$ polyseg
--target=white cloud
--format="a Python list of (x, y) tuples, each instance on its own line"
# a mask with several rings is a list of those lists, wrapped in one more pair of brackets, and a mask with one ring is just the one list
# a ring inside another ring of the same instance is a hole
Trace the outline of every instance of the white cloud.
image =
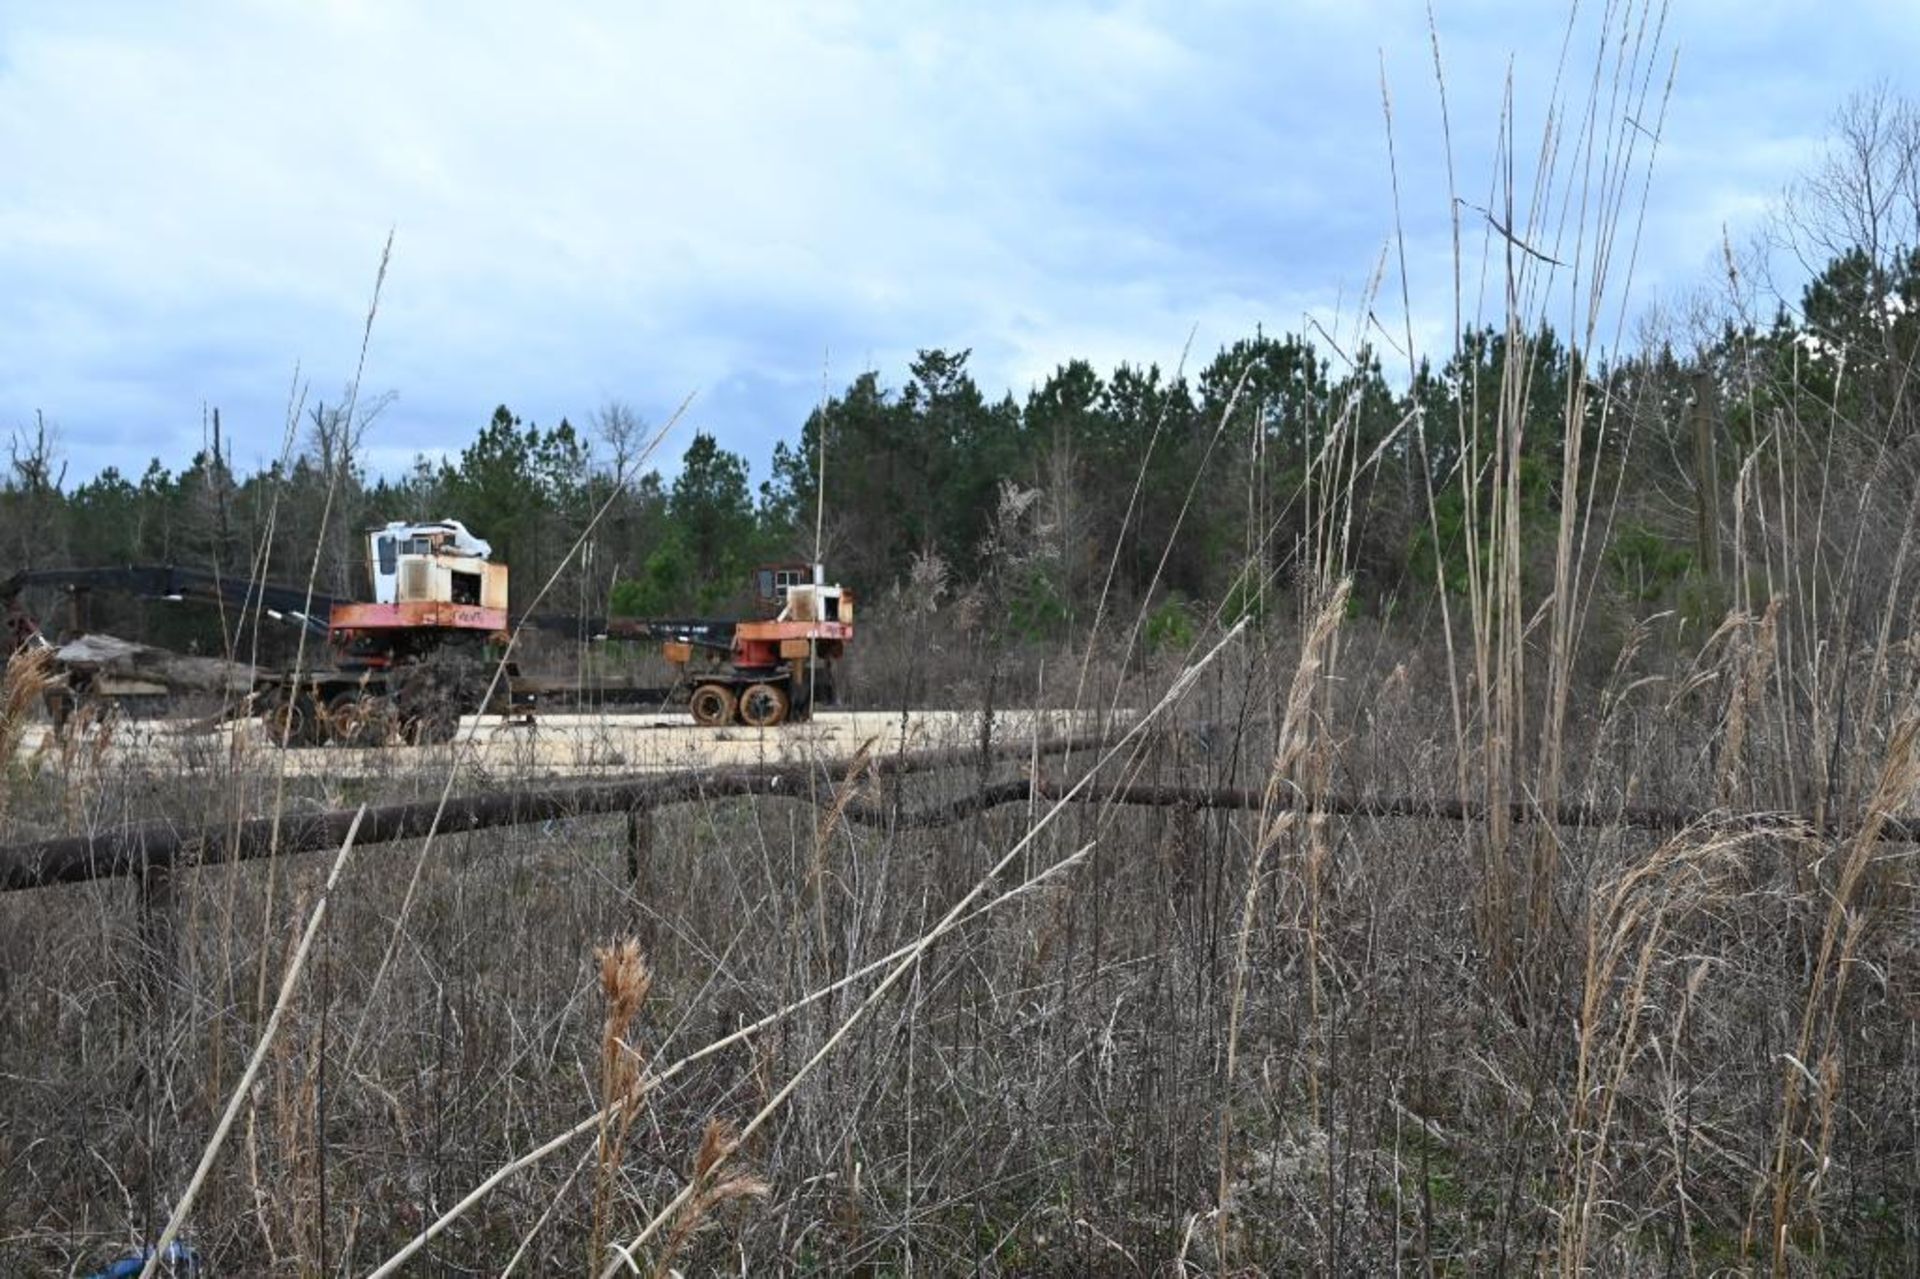
[[(1022, 391), (1067, 357), (1171, 365), (1197, 325), (1196, 363), (1258, 323), (1287, 330), (1309, 311), (1346, 336), (1392, 223), (1380, 94), (1382, 50), (1391, 86), (1416, 326), (1421, 341), (1450, 327), (1452, 274), (1447, 192), (1424, 3), (1238, 5), (583, 5), (555, 13), (509, 4), (286, 3), (244, 6), (74, 6), (0, 14), (0, 281), (0, 431), (49, 413), (83, 474), (106, 462), (137, 470), (153, 452), (179, 465), (199, 443), (202, 405), (217, 404), (255, 456), (275, 451), (295, 363), (329, 400), (351, 375), (379, 247), (395, 227), (395, 255), (368, 359), (368, 386), (401, 396), (381, 419), (380, 460), (462, 447), (499, 401), (546, 424), (620, 396), (657, 421), (697, 391), (691, 419), (759, 463), (817, 399), (823, 360), (839, 379), (871, 363), (897, 383), (915, 346), (972, 347), (983, 384)], [(1916, 20), (1890, 6), (1843, 25), (1783, 4), (1743, 8), (1733, 37), (1713, 4), (1670, 27), (1684, 58), (1640, 261), (1643, 281), (1661, 287), (1697, 274), (1725, 219), (1746, 217), (1791, 175), (1777, 170), (1820, 131), (1807, 111), (1914, 52)], [(1484, 201), (1509, 50), (1515, 57), (1521, 148), (1535, 145), (1564, 18), (1505, 5), (1438, 5), (1461, 195)], [(1400, 334), (1398, 274), (1388, 275), (1380, 305)], [(1754, 85), (1781, 85), (1782, 115)]]

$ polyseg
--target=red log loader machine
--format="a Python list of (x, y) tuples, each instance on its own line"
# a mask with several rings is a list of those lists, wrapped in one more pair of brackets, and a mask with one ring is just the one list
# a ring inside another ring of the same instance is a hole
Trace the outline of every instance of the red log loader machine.
[[(288, 745), (379, 745), (396, 739), (418, 743), (452, 741), (463, 713), (527, 711), (573, 700), (658, 705), (683, 695), (697, 724), (766, 727), (809, 716), (815, 702), (831, 699), (832, 671), (853, 636), (853, 599), (842, 587), (826, 584), (818, 566), (770, 565), (755, 572), (759, 616), (735, 619), (585, 619), (539, 615), (514, 620), (508, 612), (508, 566), (490, 561), (491, 547), (455, 519), (420, 524), (394, 523), (367, 532), (371, 601), (356, 602), (170, 567), (29, 570), (0, 582), (0, 595), (15, 651), (49, 644), (19, 598), (27, 586), (63, 586), (74, 600), (76, 624), (86, 591), (115, 588), (154, 598), (219, 600), (305, 627), (325, 648), (294, 669), (254, 671), (247, 709), (262, 716), (270, 739)], [(678, 676), (672, 689), (596, 686), (525, 676), (510, 661), (497, 688), (493, 675), (515, 626), (529, 626), (581, 637), (655, 642)], [(79, 666), (65, 671), (54, 714), (92, 690), (97, 674)]]
[(803, 565), (768, 565), (755, 571), (756, 599), (773, 616), (729, 621), (611, 619), (603, 632), (606, 638), (657, 640), (689, 690), (688, 707), (697, 724), (713, 726), (737, 723), (763, 728), (809, 715), (815, 700), (832, 700), (832, 666), (842, 657), (853, 634), (853, 599), (843, 587), (825, 584), (819, 565), (812, 566), (810, 581)]

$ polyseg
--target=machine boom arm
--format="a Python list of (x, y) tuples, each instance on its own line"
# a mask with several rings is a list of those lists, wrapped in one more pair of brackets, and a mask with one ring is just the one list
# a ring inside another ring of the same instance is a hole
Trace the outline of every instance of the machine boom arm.
[(259, 604), (277, 616), (288, 618), (321, 635), (327, 631), (327, 620), (335, 601), (331, 596), (315, 593), (310, 600), (304, 590), (239, 578), (223, 577), (201, 570), (169, 565), (128, 565), (96, 568), (52, 568), (23, 570), (0, 582), (0, 604), (9, 605), (29, 586), (54, 586), (76, 593), (97, 590), (117, 591), (148, 598), (224, 601), (244, 608)]

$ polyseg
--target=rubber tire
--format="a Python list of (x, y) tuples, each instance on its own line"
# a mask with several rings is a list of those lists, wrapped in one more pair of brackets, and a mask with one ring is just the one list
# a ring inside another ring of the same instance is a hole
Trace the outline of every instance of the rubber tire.
[(697, 725), (708, 727), (722, 726), (733, 722), (737, 703), (733, 690), (725, 685), (709, 683), (696, 686), (689, 701), (689, 709)]
[(474, 713), (482, 691), (478, 664), (457, 652), (441, 650), (398, 670), (389, 678), (404, 740), (410, 744), (431, 745), (451, 743), (458, 738), (463, 715)]
[(383, 695), (351, 689), (336, 693), (327, 703), (328, 740), (333, 744), (350, 748), (380, 747), (386, 745), (395, 732), (397, 718), (391, 700)]
[(311, 694), (305, 691), (282, 687), (261, 717), (270, 744), (276, 747), (296, 748), (310, 746), (325, 740), (317, 705)]
[(775, 726), (785, 721), (790, 707), (789, 697), (784, 687), (774, 683), (757, 683), (747, 687), (740, 695), (738, 710), (741, 721), (750, 726), (762, 728)]

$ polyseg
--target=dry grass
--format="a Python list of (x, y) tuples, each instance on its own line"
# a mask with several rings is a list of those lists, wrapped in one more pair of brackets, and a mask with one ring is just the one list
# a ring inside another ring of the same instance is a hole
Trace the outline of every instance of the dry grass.
[(7, 661), (0, 683), (0, 823), (6, 819), (14, 786), (14, 772), (21, 742), (27, 729), (36, 719), (43, 696), (56, 679), (50, 652), (46, 650), (27, 649), (15, 655)]
[[(1362, 443), (1350, 404), (1330, 407), (1303, 491), (1303, 545), (1283, 547), (1250, 477), (1245, 571), (1264, 599), (1293, 600), (1294, 618), (1236, 632), (1216, 617), (1189, 654), (1142, 659), (1137, 642), (1149, 602), (1100, 597), (1094, 632), (1065, 654), (955, 643), (940, 669), (980, 702), (948, 746), (977, 745), (1015, 701), (1154, 710), (1068, 777), (1259, 790), (1262, 812), (1037, 804), (932, 829), (847, 823), (849, 804), (904, 810), (1019, 774), (1003, 762), (884, 782), (860, 759), (818, 766), (809, 801), (718, 800), (655, 812), (632, 878), (626, 823), (593, 818), (435, 839), (322, 874), (310, 859), (178, 871), (164, 947), (128, 885), (106, 882), (0, 897), (0, 1271), (64, 1273), (180, 1225), (223, 1273), (609, 1273), (1343, 1274), (1905, 1272), (1920, 1253), (1920, 949), (1911, 848), (1882, 838), (1920, 790), (1909, 514), (1840, 509), (1815, 469), (1822, 424), (1781, 420), (1733, 462), (1727, 594), (1687, 616), (1637, 616), (1613, 634), (1599, 553), (1626, 473), (1620, 407), (1576, 376), (1552, 411), (1561, 427), (1550, 522), (1528, 512), (1538, 323), (1564, 302), (1582, 351), (1602, 348), (1662, 103), (1645, 5), (1606, 13), (1583, 96), (1555, 101), (1526, 184), (1497, 187), (1486, 256), (1509, 353), (1488, 384), (1463, 387), (1455, 422), (1406, 421), (1392, 442)], [(516, 784), (455, 751), (413, 774), (292, 779), (238, 752), (166, 778), (70, 748), (0, 792), (7, 837), (160, 815), (184, 821)], [(1439, 499), (1460, 499), (1465, 575), (1417, 616), (1354, 617), (1347, 586), (1364, 488), (1398, 450), (1420, 459), (1448, 431), (1462, 461), (1417, 506), (1437, 541)], [(924, 682), (930, 636), (977, 635), (981, 594), (942, 601), (928, 585), (905, 613), (869, 612), (877, 686), (897, 694)], [(1509, 819), (1576, 795), (1590, 805), (1665, 804), (1702, 814), (1677, 837)], [(1312, 801), (1335, 792), (1473, 800), (1494, 816), (1480, 827), (1330, 813)], [(1866, 605), (1861, 547), (1890, 546), (1885, 604)], [(0, 747), (33, 697), (24, 664), (0, 697)], [(245, 996), (269, 970), (284, 974), (276, 1002)], [(1344, 345), (1365, 345), (1374, 289)], [(1543, 259), (1580, 263), (1572, 290)], [(1507, 119), (1501, 159), (1524, 154)]]
[(603, 1263), (611, 1198), (622, 1161), (622, 1152), (644, 1097), (644, 1078), (638, 1053), (627, 1043), (627, 1037), (651, 987), (652, 979), (645, 966), (637, 939), (629, 938), (613, 946), (596, 950), (606, 1013), (601, 1037), (600, 1087), (601, 1117), (594, 1163), (592, 1230), (587, 1257), (587, 1270), (596, 1272)]
[[(721, 801), (657, 813), (645, 899), (633, 896), (620, 819), (440, 839), (412, 899), (407, 937), (377, 993), (373, 980), (414, 859), (369, 853), (334, 891), (325, 961), (289, 998), (261, 1114), (211, 1167), (188, 1224), (195, 1245), (243, 1271), (331, 1264), (362, 1273), (444, 1218), (403, 1267), (469, 1265), (522, 1250), (516, 1273), (571, 1269), (667, 1210), (639, 1268), (841, 1271), (852, 1267), (1083, 1270), (1389, 1269), (1397, 1259), (1456, 1273), (1538, 1264), (1568, 1273), (1735, 1264), (1750, 1215), (1749, 1263), (1771, 1261), (1775, 1185), (1790, 1186), (1786, 1256), (1888, 1257), (1905, 1225), (1852, 1208), (1898, 1192), (1905, 1129), (1881, 1120), (1916, 1074), (1897, 1010), (1916, 994), (1909, 865), (1896, 846), (1801, 825), (1706, 827), (1658, 846), (1616, 831), (1562, 832), (1555, 912), (1573, 921), (1532, 1001), (1518, 1009), (1481, 945), (1471, 837), (1460, 829), (1381, 819), (1070, 807), (1028, 840), (1018, 866), (1071, 868), (974, 903), (927, 948), (920, 942), (976, 880), (984, 840), (1011, 850), (1030, 828), (1011, 811), (943, 832), (852, 828), (811, 804)], [(141, 1204), (169, 1207), (234, 1082), (215, 1090), (214, 1061), (244, 1061), (260, 1032), (222, 993), (286, 954), (287, 923), (314, 871), (302, 858), (283, 866), (268, 958), (253, 949), (268, 912), (263, 866), (180, 872), (178, 953), (162, 1004), (142, 973), (137, 904), (122, 885), (98, 884), (0, 900), (0, 957), (9, 975), (0, 1134), (6, 1145), (8, 1267), (32, 1273), (158, 1229)], [(1194, 784), (1450, 792), (1443, 649), (1400, 644), (1331, 608), (1268, 656), (1235, 649), (1191, 688), (1176, 720), (1114, 758), (1122, 777)], [(1573, 737), (1584, 791), (1717, 805), (1726, 771), (1698, 746), (1724, 727), (1727, 703), (1709, 695), (1671, 703), (1693, 662), (1646, 645), (1612, 681), (1608, 718)], [(1713, 678), (1763, 726), (1783, 713), (1771, 680), (1749, 685), (1750, 649), (1722, 645)], [(736, 1152), (698, 1158), (710, 1122), (746, 1124), (790, 1082), (793, 1088)], [(1279, 722), (1226, 733), (1247, 687), (1281, 688)], [(98, 778), (95, 814), (140, 810), (153, 779)], [(59, 822), (53, 763), (14, 819)], [(915, 782), (906, 806), (976, 785), (969, 770)], [(1883, 756), (1881, 809), (1900, 808), (1904, 754)], [(645, 930), (655, 938), (644, 961), (626, 944), (594, 954), (593, 939)], [(348, 1073), (342, 1033), (379, 999)], [(429, 776), (387, 779), (377, 793), (438, 793)], [(166, 1088), (142, 1090), (157, 1025)], [(821, 777), (829, 797), (859, 789), (840, 765)], [(107, 1158), (126, 1194), (88, 1192)], [(764, 1196), (726, 1180), (744, 1156)], [(489, 1192), (452, 1217), (453, 1205), (504, 1167)], [(1766, 790), (1764, 750), (1742, 772)]]

